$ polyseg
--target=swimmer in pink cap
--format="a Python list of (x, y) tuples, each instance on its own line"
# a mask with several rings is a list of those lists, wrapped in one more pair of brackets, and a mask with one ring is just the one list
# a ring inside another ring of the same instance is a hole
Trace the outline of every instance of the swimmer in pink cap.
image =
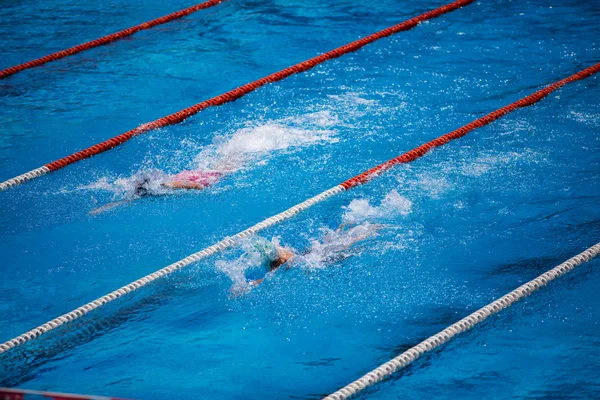
[(175, 174), (157, 179), (150, 176), (142, 176), (135, 184), (133, 195), (138, 198), (153, 194), (163, 194), (156, 188), (183, 189), (201, 190), (217, 183), (226, 173), (225, 171), (209, 170), (188, 170)]
[(219, 170), (202, 170), (198, 169), (192, 170), (186, 170), (173, 175), (166, 175), (158, 176), (150, 174), (139, 174), (134, 183), (133, 189), (128, 198), (110, 203), (95, 209), (90, 212), (93, 216), (140, 198), (152, 195), (158, 195), (165, 194), (163, 189), (180, 189), (201, 190), (213, 185), (219, 181), (227, 174), (231, 172), (235, 169), (230, 166), (224, 166)]

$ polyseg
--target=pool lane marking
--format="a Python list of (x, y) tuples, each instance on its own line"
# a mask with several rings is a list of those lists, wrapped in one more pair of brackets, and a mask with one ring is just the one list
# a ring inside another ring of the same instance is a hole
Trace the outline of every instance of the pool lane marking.
[(65, 324), (81, 317), (91, 311), (117, 299), (148, 284), (153, 281), (176, 271), (209, 256), (234, 246), (239, 240), (246, 238), (293, 216), (328, 198), (365, 183), (370, 179), (397, 164), (412, 161), (423, 156), (431, 149), (463, 136), (467, 133), (515, 110), (535, 103), (564, 85), (590, 76), (600, 71), (600, 62), (571, 76), (555, 83), (494, 112), (478, 119), (462, 127), (451, 133), (442, 136), (402, 155), (352, 178), (303, 202), (269, 218), (231, 237), (227, 237), (213, 245), (159, 270), (143, 277), (95, 300), (33, 329), (12, 339), (0, 344), (0, 354), (21, 345)]
[(435, 349), (452, 339), (457, 335), (474, 327), (493, 315), (521, 300), (554, 280), (596, 257), (600, 252), (600, 242), (577, 255), (485, 306), (411, 348), (339, 390), (324, 398), (324, 400), (345, 400), (388, 377), (407, 366), (426, 353)]
[(184, 17), (193, 13), (216, 5), (224, 0), (210, 0), (152, 20), (88, 42), (57, 52), (15, 66), (0, 70), (0, 79), (3, 79), (25, 70), (39, 66), (97, 47), (108, 44), (121, 39), (132, 35), (140, 31), (152, 28), (159, 25)]
[[(279, 81), (296, 74), (307, 71), (324, 62), (358, 50), (363, 47), (380, 39), (403, 31), (410, 30), (422, 22), (437, 17), (455, 10), (471, 3), (476, 0), (458, 0), (412, 18), (403, 22), (350, 43), (247, 84), (167, 116), (148, 123), (143, 124), (134, 129), (63, 158), (47, 164), (33, 171), (0, 183), (0, 191), (25, 182), (79, 161), (106, 151), (126, 142), (135, 136), (154, 130), (179, 123), (207, 108), (222, 105), (236, 100), (267, 84)], [(47, 169), (44, 173), (38, 173), (43, 167)]]

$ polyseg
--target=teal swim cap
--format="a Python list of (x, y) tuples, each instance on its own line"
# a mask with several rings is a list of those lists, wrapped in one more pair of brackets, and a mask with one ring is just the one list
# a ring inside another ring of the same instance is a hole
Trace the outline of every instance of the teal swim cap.
[(253, 243), (253, 247), (264, 261), (265, 262), (270, 264), (271, 262), (276, 261), (279, 257), (279, 252), (276, 247), (275, 244), (270, 241), (266, 240), (260, 240), (262, 241), (257, 241)]
[(245, 270), (244, 275), (247, 280), (255, 280), (264, 278), (266, 274), (270, 271), (272, 263), (279, 259), (279, 252), (275, 243), (260, 237), (251, 241), (249, 247), (247, 247), (247, 252), (252, 253), (253, 265)]

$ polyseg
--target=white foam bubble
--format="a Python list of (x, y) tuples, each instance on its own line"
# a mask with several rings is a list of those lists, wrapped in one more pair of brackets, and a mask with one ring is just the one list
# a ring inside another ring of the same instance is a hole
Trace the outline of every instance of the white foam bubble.
[(569, 117), (580, 123), (585, 124), (591, 126), (600, 126), (600, 113), (592, 113), (586, 112), (570, 111)]
[(350, 257), (360, 254), (360, 249), (354, 245), (370, 237), (374, 237), (382, 225), (374, 224), (367, 222), (348, 228), (341, 227), (336, 230), (327, 228), (320, 228), (323, 233), (321, 240), (313, 239), (307, 252), (303, 255), (297, 257), (299, 263), (308, 268), (324, 268), (334, 263), (342, 261)]
[(243, 256), (242, 256), (232, 261), (220, 260), (215, 261), (215, 266), (217, 270), (226, 274), (230, 278), (234, 285), (242, 285), (246, 284), (244, 273), (248, 266)]
[(392, 218), (396, 216), (406, 216), (412, 211), (412, 202), (405, 197), (400, 195), (397, 191), (392, 190), (384, 197), (379, 206), (372, 206), (369, 199), (353, 199), (349, 205), (345, 207), (345, 212), (343, 216), (344, 223), (356, 223), (370, 219), (379, 219)]
[(87, 185), (81, 187), (81, 189), (98, 190), (111, 190), (111, 184), (108, 179), (109, 178), (103, 177), (98, 180)]
[(136, 196), (136, 191), (142, 184), (147, 193), (157, 195), (166, 194), (169, 190), (161, 185), (167, 180), (167, 174), (159, 170), (142, 170), (131, 176), (123, 178), (118, 178), (111, 182), (108, 178), (104, 177), (87, 185), (81, 187), (80, 189), (95, 190), (100, 190), (112, 192), (115, 196), (127, 199), (132, 198)]
[(239, 129), (234, 134), (216, 137), (212, 144), (208, 146), (197, 155), (195, 159), (198, 168), (235, 170), (252, 163), (257, 163), (273, 152), (288, 150), (293, 148), (329, 142), (337, 142), (336, 131), (322, 128), (337, 124), (337, 117), (330, 112), (324, 111), (303, 115), (303, 116), (267, 122), (263, 124)]
[(329, 95), (328, 97), (336, 101), (345, 105), (353, 105), (372, 106), (377, 104), (377, 100), (367, 99), (360, 96), (364, 93), (352, 92), (348, 92), (341, 95)]
[(528, 149), (525, 149), (519, 152), (489, 152), (478, 156), (471, 160), (465, 160), (463, 163), (459, 164), (460, 173), (467, 176), (479, 177), (489, 172), (508, 167), (511, 168), (515, 166), (518, 162), (531, 162), (536, 163), (543, 158), (539, 153)]
[(290, 118), (290, 121), (297, 124), (308, 124), (313, 125), (319, 127), (329, 127), (341, 124), (341, 122), (337, 115), (331, 111), (327, 110), (322, 110), (317, 112), (305, 114), (300, 116), (297, 116)]
[(276, 123), (271, 122), (257, 127), (241, 129), (225, 142), (218, 146), (218, 153), (224, 156), (228, 156), (233, 154), (254, 153), (264, 153), (276, 150), (281, 150), (296, 146), (311, 144), (330, 139), (332, 132), (327, 130), (310, 130), (291, 127)]
[[(440, 174), (434, 175), (439, 173), (437, 171), (433, 172), (426, 172), (418, 174), (413, 178), (412, 178), (415, 182), (419, 189), (424, 191), (428, 195), (433, 198), (438, 198), (444, 193), (453, 187), (452, 186), (446, 177)], [(445, 174), (449, 171), (444, 171)]]

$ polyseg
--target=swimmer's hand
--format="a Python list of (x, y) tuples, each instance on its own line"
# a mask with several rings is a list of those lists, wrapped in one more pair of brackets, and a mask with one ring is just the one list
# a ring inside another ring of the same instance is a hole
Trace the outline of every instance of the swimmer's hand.
[(190, 182), (170, 181), (171, 182), (166, 182), (161, 185), (163, 186), (172, 189), (188, 189), (201, 190), (205, 188), (206, 187), (202, 185), (197, 183)]

